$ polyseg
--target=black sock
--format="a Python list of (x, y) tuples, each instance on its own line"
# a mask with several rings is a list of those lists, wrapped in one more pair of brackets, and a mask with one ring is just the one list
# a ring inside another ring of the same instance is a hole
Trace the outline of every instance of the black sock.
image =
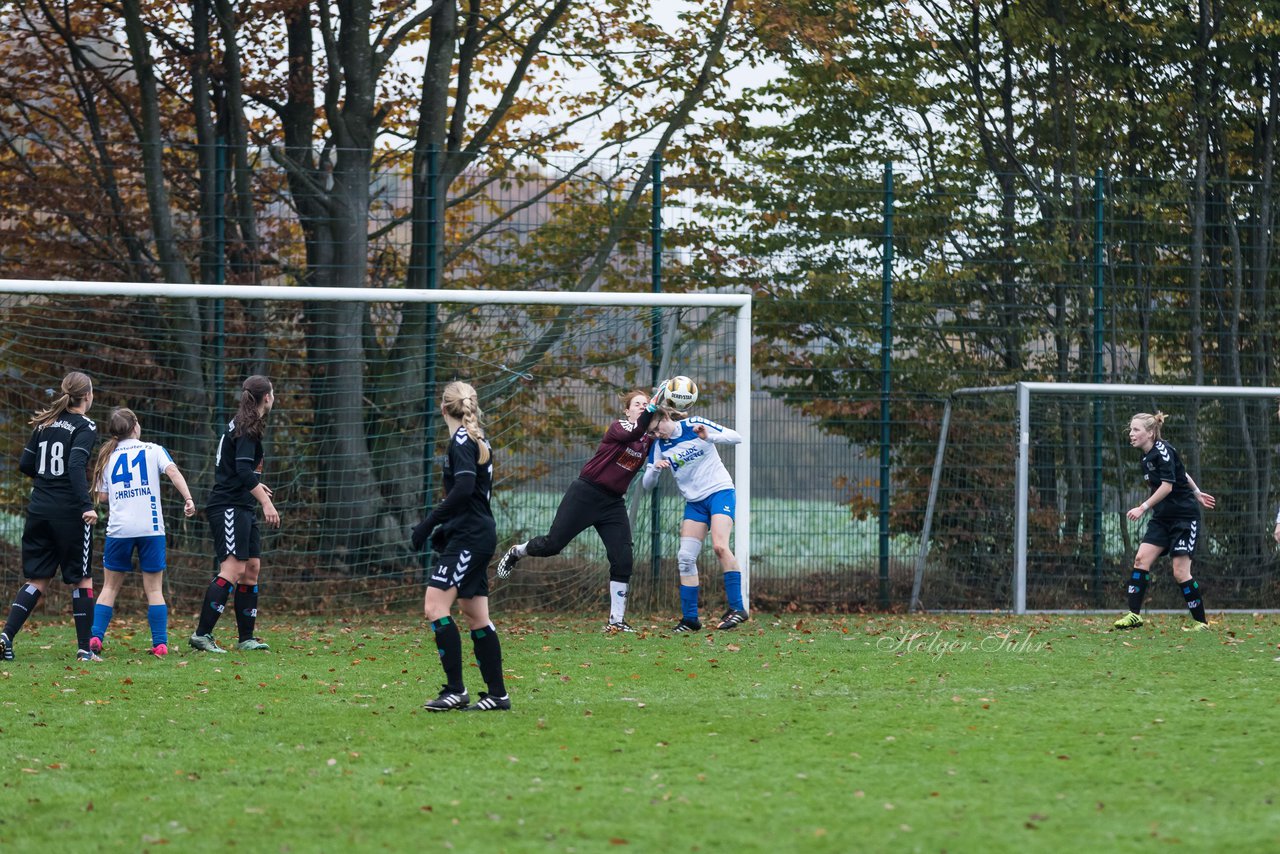
[(236, 585), (234, 600), (235, 613), (240, 642), (253, 638), (256, 622), (258, 599), (258, 585)]
[(38, 588), (30, 584), (24, 584), (16, 595), (2, 632), (12, 640), (21, 629), (35, 607), (42, 594)]
[(1140, 613), (1150, 579), (1150, 572), (1135, 569), (1132, 573), (1129, 585), (1127, 589), (1129, 611), (1135, 614)]
[(78, 650), (88, 651), (92, 631), (94, 599), (94, 591), (90, 588), (77, 588), (72, 591), (71, 607), (77, 636)]
[(487, 685), (489, 694), (499, 697), (506, 696), (506, 691), (503, 676), (501, 647), (497, 632), (491, 625), (484, 628), (471, 630), (471, 637), (475, 655), (482, 677)]
[(210, 635), (223, 612), (231, 591), (231, 583), (220, 576), (216, 576), (207, 588), (199, 616), (196, 634), (201, 635)]
[(1207, 623), (1203, 601), (1198, 583), (1193, 578), (1179, 585), (1183, 594), (1188, 608), (1195, 620), (1202, 623)]
[(462, 662), (460, 634), (456, 624), (451, 617), (446, 616), (431, 622), (441, 663), (445, 673), (447, 689), (456, 693), (461, 693), (465, 690), (462, 674)]

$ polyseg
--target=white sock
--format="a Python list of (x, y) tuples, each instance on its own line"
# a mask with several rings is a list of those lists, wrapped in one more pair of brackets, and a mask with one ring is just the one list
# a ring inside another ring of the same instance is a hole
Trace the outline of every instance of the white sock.
[(516, 544), (513, 548), (516, 556), (522, 558), (527, 555), (527, 542)]
[(610, 612), (610, 622), (615, 623), (624, 620), (626, 609), (626, 599), (629, 587), (628, 583), (610, 580), (609, 584)]

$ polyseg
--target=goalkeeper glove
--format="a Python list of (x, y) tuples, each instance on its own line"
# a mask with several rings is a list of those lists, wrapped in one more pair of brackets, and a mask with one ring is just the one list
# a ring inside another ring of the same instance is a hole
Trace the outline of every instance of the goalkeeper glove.
[(665, 400), (669, 384), (669, 380), (663, 380), (655, 393), (646, 406), (646, 410), (651, 413), (656, 412), (658, 408)]
[(412, 529), (411, 543), (414, 551), (420, 551), (426, 543), (433, 530), (437, 524), (433, 516), (429, 516)]

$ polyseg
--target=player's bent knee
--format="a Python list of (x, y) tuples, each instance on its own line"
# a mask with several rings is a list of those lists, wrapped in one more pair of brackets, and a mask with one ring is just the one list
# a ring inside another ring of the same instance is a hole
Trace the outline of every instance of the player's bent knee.
[(697, 576), (697, 558), (702, 548), (702, 541), (691, 537), (681, 537), (677, 558), (679, 573), (682, 577)]
[(547, 536), (541, 536), (530, 539), (525, 546), (525, 556), (540, 557), (551, 557), (560, 554), (567, 544), (554, 540)]

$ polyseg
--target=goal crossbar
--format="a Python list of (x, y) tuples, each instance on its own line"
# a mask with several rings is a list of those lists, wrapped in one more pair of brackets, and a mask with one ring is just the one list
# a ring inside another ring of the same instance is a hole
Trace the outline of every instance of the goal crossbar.
[(31, 295), (140, 296), (160, 298), (356, 302), (451, 303), (486, 305), (567, 305), (696, 308), (715, 308), (734, 311), (734, 429), (742, 435), (742, 442), (735, 447), (735, 484), (738, 505), (742, 510), (735, 518), (735, 550), (742, 568), (743, 598), (750, 596), (751, 394), (752, 295), (737, 293), (692, 293), (634, 292), (630, 293), (363, 288), (334, 288), (305, 286), (231, 285), (99, 282), (48, 280), (0, 279), (0, 293)]

